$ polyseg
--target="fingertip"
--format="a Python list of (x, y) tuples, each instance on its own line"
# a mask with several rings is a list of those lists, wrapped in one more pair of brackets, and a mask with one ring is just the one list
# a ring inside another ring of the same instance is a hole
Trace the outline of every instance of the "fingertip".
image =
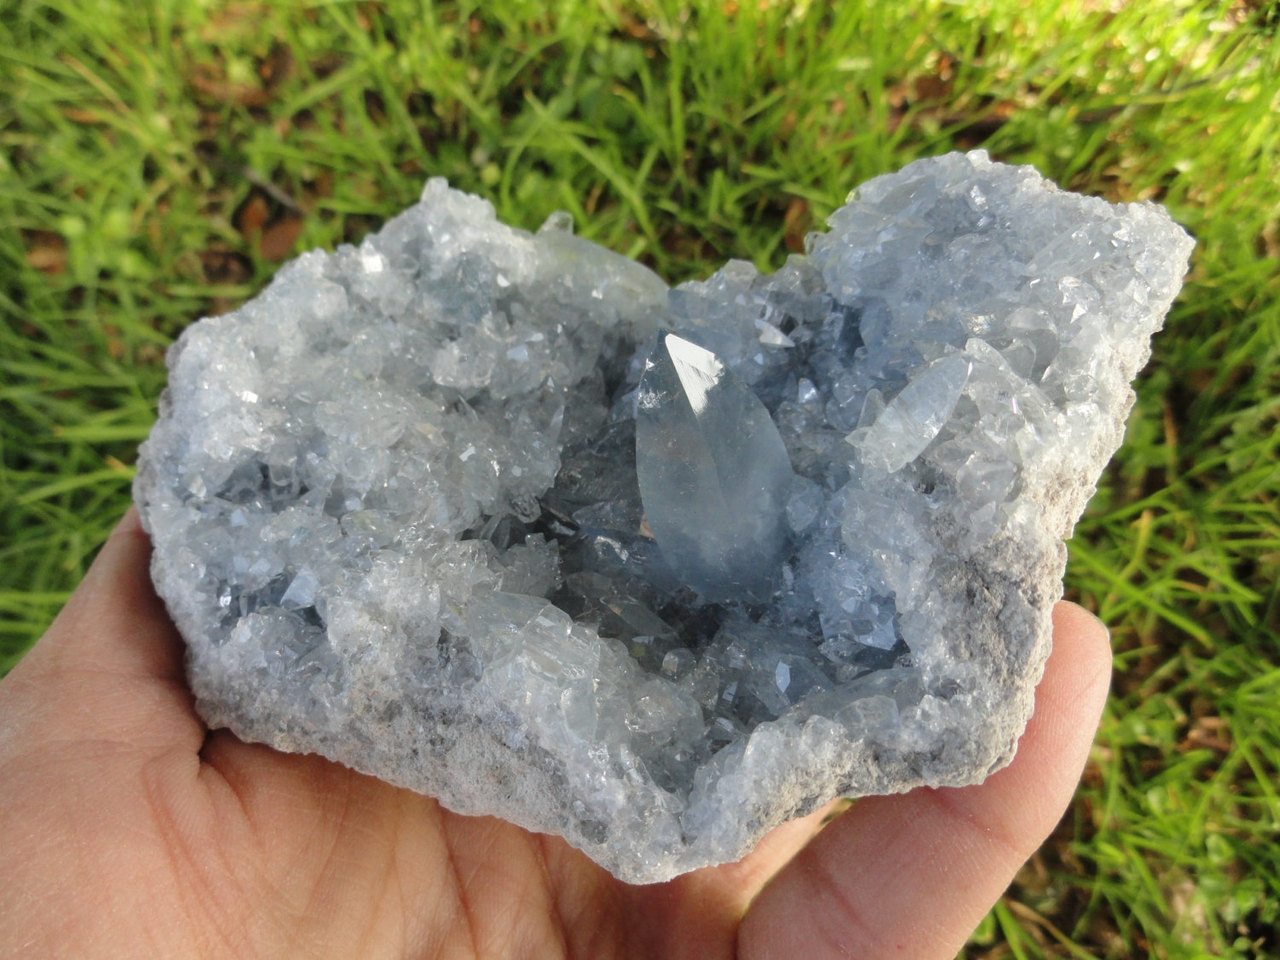
[(151, 542), (135, 506), (131, 505), (109, 534), (81, 585), (89, 589), (95, 602), (124, 590), (132, 597), (140, 596), (149, 599), (154, 596), (149, 573)]
[(1055, 643), (1064, 642), (1082, 647), (1082, 654), (1093, 658), (1110, 657), (1110, 630), (1098, 616), (1075, 602), (1063, 600), (1056, 604), (1053, 610), (1053, 622)]
[(153, 588), (149, 567), (152, 546), (136, 509), (131, 506), (108, 536), (92, 565), (50, 628), (26, 658), (54, 674), (87, 668), (106, 672), (173, 679), (181, 678), (181, 644), (166, 610)]
[(130, 509), (108, 537), (85, 576), (51, 626), (5, 681), (6, 708), (12, 717), (22, 716), (34, 736), (54, 737), (70, 743), (109, 735), (134, 744), (153, 744), (166, 749), (177, 743), (196, 748), (203, 734), (184, 680), (182, 640), (152, 585), (149, 573), (150, 543), (135, 511)]
[(1029, 728), (1034, 729), (1039, 721), (1072, 724), (1088, 730), (1091, 740), (1110, 686), (1113, 658), (1109, 630), (1100, 618), (1076, 603), (1061, 600), (1053, 609), (1053, 646), (1043, 679), (1037, 691), (1037, 707)]
[(120, 537), (133, 537), (137, 536), (148, 537), (136, 505), (131, 504), (108, 538), (110, 540)]
[(151, 543), (135, 507), (131, 505), (106, 539), (82, 581), (73, 594), (64, 612), (77, 622), (86, 621), (92, 626), (105, 616), (113, 620), (124, 617), (132, 624), (141, 619), (167, 618), (152, 586), (149, 569)]

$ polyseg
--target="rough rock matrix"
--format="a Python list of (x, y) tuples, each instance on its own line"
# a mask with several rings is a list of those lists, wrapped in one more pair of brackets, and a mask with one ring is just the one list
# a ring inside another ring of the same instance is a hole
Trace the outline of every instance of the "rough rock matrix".
[(1110, 204), (1058, 190), (1030, 168), (1002, 166), (980, 152), (925, 160), (862, 185), (800, 255), (770, 276), (734, 260), (709, 279), (670, 289), (646, 268), (572, 235), (561, 217), (532, 234), (497, 223), (490, 204), (431, 180), (418, 203), (357, 246), (306, 254), (284, 267), (263, 294), (232, 314), (195, 323), (172, 348), (160, 419), (141, 451), (135, 495), (155, 544), (153, 579), (187, 643), (189, 679), (206, 722), (284, 750), (313, 752), (428, 795), (461, 813), (490, 814), (566, 838), (621, 878), (644, 883), (742, 856), (766, 830), (833, 797), (978, 782), (1011, 759), (1048, 652), (1051, 606), (1060, 597), (1066, 538), (1121, 437), (1136, 375), (1184, 275), (1193, 241), (1154, 204)]

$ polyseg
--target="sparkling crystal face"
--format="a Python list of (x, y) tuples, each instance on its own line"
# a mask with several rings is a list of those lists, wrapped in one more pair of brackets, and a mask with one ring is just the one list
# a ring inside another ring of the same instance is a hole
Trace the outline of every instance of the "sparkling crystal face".
[(1066, 536), (1121, 434), (1133, 377), (1184, 273), (1191, 240), (1154, 206), (1117, 206), (1060, 192), (1033, 173), (972, 154), (930, 159), (864, 185), (802, 256), (767, 276), (742, 261), (672, 290), (645, 268), (569, 234), (557, 220), (535, 235), (498, 224), (489, 205), (432, 181), (417, 204), (358, 247), (301, 256), (240, 311), (193, 325), (173, 349), (163, 415), (141, 453), (136, 495), (155, 544), (153, 577), (189, 647), (189, 676), (205, 721), (284, 749), (315, 752), (438, 798), (457, 811), (498, 815), (567, 838), (624, 878), (648, 881), (740, 856), (765, 829), (835, 796), (974, 782), (1007, 761), (1029, 712), (1061, 579)]

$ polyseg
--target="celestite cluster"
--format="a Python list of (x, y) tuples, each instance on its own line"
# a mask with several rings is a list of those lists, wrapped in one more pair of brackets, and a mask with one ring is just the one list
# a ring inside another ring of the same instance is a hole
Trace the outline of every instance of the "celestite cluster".
[(646, 268), (572, 235), (560, 218), (533, 234), (499, 224), (489, 203), (431, 180), (418, 203), (358, 246), (300, 256), (257, 298), (232, 314), (195, 323), (174, 346), (159, 422), (141, 451), (135, 495), (155, 544), (153, 578), (188, 645), (189, 678), (205, 721), (284, 750), (313, 752), (440, 799), (448, 807), (562, 835), (621, 878), (644, 883), (742, 856), (766, 830), (835, 796), (977, 782), (1011, 759), (1045, 660), (1069, 532), (1121, 437), (1136, 374), (1184, 276), (1193, 241), (1154, 204), (1110, 204), (1060, 191), (1028, 167), (1002, 166), (980, 152), (927, 159), (862, 185), (800, 255), (769, 276), (735, 260), (709, 279), (670, 289)]

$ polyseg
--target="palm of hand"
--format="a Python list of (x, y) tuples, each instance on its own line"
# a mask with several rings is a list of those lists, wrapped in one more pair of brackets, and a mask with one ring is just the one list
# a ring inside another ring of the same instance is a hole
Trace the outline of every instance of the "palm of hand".
[(783, 957), (802, 946), (810, 956), (950, 956), (1060, 815), (1075, 783), (1104, 697), (1110, 664), (1103, 630), (1078, 608), (1059, 607), (1055, 650), (1016, 764), (981, 786), (862, 801), (809, 844), (821, 815), (781, 827), (743, 862), (694, 872), (669, 883), (643, 887), (621, 884), (565, 843), (492, 819), (454, 815), (428, 800), (312, 756), (287, 755), (203, 728), (181, 676), (181, 645), (146, 577), (147, 542), (132, 517), (123, 524), (48, 635), (0, 688), (0, 873), (9, 878), (0, 896), (0, 955), (475, 958)]

